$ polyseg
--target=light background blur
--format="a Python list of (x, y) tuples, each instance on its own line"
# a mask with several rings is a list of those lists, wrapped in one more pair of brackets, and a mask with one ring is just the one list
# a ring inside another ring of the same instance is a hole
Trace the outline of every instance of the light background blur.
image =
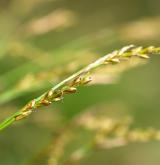
[[(123, 46), (131, 44), (142, 45), (147, 46), (151, 45), (160, 46), (160, 12), (159, 8), (160, 4), (160, 0), (0, 0), (0, 115), (1, 121), (23, 106), (28, 101), (44, 92), (52, 86), (77, 70), (93, 61), (97, 58)], [(56, 132), (75, 116), (80, 113), (95, 106), (98, 112), (100, 107), (105, 110), (108, 116), (120, 117), (129, 116), (134, 120), (133, 127), (143, 128), (152, 127), (160, 129), (160, 122), (159, 118), (160, 114), (160, 90), (159, 86), (160, 82), (160, 57), (153, 57), (147, 65), (138, 67), (125, 72), (113, 83), (99, 84), (80, 88), (77, 94), (66, 96), (64, 100), (48, 107), (41, 108), (39, 112), (35, 113), (26, 120), (17, 123), (0, 133), (0, 165), (9, 165), (44, 164), (46, 163), (33, 161), (37, 156), (53, 139), (56, 135)], [(125, 146), (112, 149), (100, 150), (95, 151), (76, 164), (85, 165), (118, 165), (160, 165), (160, 142), (149, 142), (147, 143), (135, 143)], [(82, 142), (86, 136), (82, 134)]]

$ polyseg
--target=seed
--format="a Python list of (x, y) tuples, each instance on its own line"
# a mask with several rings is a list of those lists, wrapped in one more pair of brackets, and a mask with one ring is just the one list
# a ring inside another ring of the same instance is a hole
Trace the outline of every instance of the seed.
[(31, 109), (33, 109), (36, 103), (35, 99), (33, 100), (27, 104), (26, 109), (26, 110)]
[(21, 115), (20, 113), (17, 117), (16, 115), (15, 119), (16, 121), (20, 120), (26, 117), (32, 113), (32, 111), (30, 110), (25, 112), (24, 111)]
[(62, 97), (58, 97), (56, 98), (55, 98), (52, 100), (56, 102), (62, 100), (64, 98)]
[(92, 77), (88, 76), (90, 77), (85, 77), (82, 82), (82, 84), (87, 84), (91, 82), (92, 81)]
[(78, 90), (74, 87), (64, 87), (67, 89), (64, 89), (64, 93), (74, 93)]
[(135, 55), (140, 53), (143, 49), (143, 47), (139, 46), (141, 47), (138, 47), (132, 50), (133, 54), (135, 54)]
[(54, 92), (53, 96), (54, 98), (61, 97), (62, 97), (63, 93), (63, 91), (62, 90), (58, 90)]
[(16, 122), (17, 121), (22, 119), (26, 117), (27, 116), (21, 115), (19, 115), (15, 117)]
[(138, 56), (141, 57), (145, 59), (149, 59), (150, 57), (147, 55), (143, 54)]
[(51, 90), (47, 93), (47, 97), (49, 98), (52, 98), (54, 92)]
[(33, 112), (31, 110), (21, 113), (25, 116), (27, 116), (31, 114)]
[(80, 77), (79, 77), (74, 80), (72, 85), (79, 85), (81, 82), (82, 78)]
[(46, 106), (50, 105), (52, 103), (50, 101), (46, 100), (41, 100), (41, 102), (40, 103)]
[(118, 58), (114, 58), (110, 60), (111, 62), (116, 63), (120, 63), (120, 60)]

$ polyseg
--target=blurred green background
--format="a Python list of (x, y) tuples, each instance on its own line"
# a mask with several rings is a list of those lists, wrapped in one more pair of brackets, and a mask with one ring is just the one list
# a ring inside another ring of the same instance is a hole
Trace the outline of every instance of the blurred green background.
[[(44, 92), (55, 84), (96, 59), (114, 50), (130, 44), (149, 46), (151, 45), (160, 46), (160, 14), (159, 10), (160, 2), (159, 0), (89, 0), (0, 0), (0, 115), (1, 121), (21, 108), (28, 101)], [(27, 119), (16, 123), (0, 133), (0, 165), (9, 165), (48, 164), (47, 157), (40, 154), (56, 138), (58, 133), (76, 116), (85, 112), (93, 108), (97, 111), (104, 110), (107, 117), (123, 118), (129, 116), (134, 120), (132, 127), (145, 128), (152, 127), (160, 129), (159, 110), (160, 104), (159, 100), (160, 96), (160, 76), (159, 72), (160, 68), (160, 57), (155, 56), (151, 58), (148, 64), (131, 69), (125, 72), (118, 77), (118, 81), (114, 82), (99, 83), (86, 87), (79, 88), (79, 92), (73, 95), (66, 96), (63, 101), (54, 104), (48, 107), (42, 108)], [(99, 164), (104, 165), (108, 164), (113, 165), (139, 165), (143, 164), (148, 165), (159, 165), (160, 161), (160, 142), (149, 142), (147, 143), (134, 143), (117, 148), (101, 150), (95, 150), (89, 154), (86, 154), (85, 158), (75, 163), (82, 165), (95, 165)], [(74, 134), (79, 136), (79, 140), (70, 144), (68, 148), (64, 153), (64, 160), (67, 156), (68, 152), (80, 144), (86, 143), (89, 134), (77, 129)]]

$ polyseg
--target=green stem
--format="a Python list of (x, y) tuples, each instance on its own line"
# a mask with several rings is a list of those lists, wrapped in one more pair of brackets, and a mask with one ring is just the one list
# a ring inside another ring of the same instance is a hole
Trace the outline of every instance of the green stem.
[(12, 124), (15, 120), (14, 116), (16, 115), (14, 113), (14, 115), (6, 119), (5, 121), (0, 124), (0, 131), (5, 128)]

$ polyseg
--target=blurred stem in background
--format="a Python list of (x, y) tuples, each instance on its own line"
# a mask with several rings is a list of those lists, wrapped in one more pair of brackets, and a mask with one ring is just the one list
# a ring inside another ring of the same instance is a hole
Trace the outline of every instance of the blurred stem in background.
[[(150, 128), (141, 129), (139, 128), (132, 128), (132, 123), (131, 118), (125, 117), (121, 119), (113, 118), (109, 118), (101, 114), (95, 113), (94, 109), (89, 109), (91, 110), (86, 110), (81, 114), (75, 116), (70, 122), (60, 129), (58, 133), (54, 137), (51, 143), (44, 149), (32, 160), (31, 164), (39, 164), (42, 160), (48, 162), (47, 165), (55, 165), (62, 164), (69, 165), (76, 164), (81, 161), (86, 157), (93, 152), (97, 150), (112, 149), (110, 148), (121, 147), (133, 143), (141, 142), (158, 141), (160, 140), (160, 130), (155, 129), (150, 127)], [(79, 142), (79, 137), (82, 133), (85, 137), (85, 141)], [(69, 146), (70, 146), (72, 149), (67, 151), (68, 153), (65, 152)], [(75, 146), (77, 147), (71, 147), (75, 145), (73, 144), (79, 144)]]

